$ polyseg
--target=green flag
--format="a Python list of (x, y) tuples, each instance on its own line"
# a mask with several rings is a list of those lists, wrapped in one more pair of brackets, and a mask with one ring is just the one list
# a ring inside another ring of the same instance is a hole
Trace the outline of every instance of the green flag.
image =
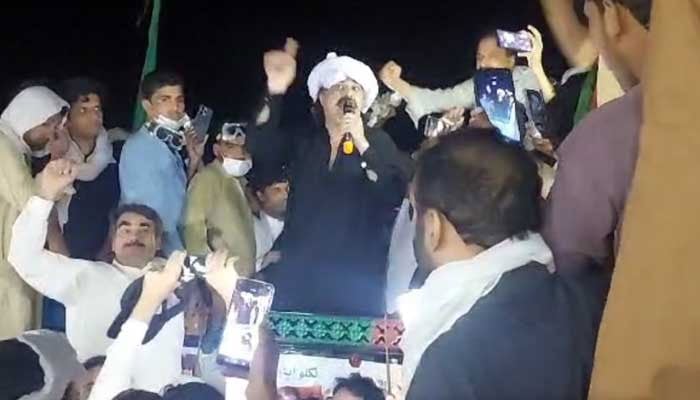
[[(161, 0), (153, 0), (153, 6), (148, 35), (148, 45), (142, 72), (141, 81), (145, 75), (156, 70), (157, 64), (158, 32), (159, 34), (159, 23), (161, 8)], [(137, 91), (137, 96), (133, 119), (133, 129), (137, 131), (145, 121), (145, 112), (141, 104), (139, 93)]]

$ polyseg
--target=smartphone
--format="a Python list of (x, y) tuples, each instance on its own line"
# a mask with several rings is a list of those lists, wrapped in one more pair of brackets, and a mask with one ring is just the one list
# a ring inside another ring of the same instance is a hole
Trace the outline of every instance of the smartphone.
[(273, 285), (259, 280), (239, 278), (236, 284), (218, 352), (217, 361), (222, 367), (222, 371), (225, 376), (247, 378), (252, 358), (260, 340), (259, 333), (260, 326), (263, 322), (272, 305), (275, 289)]
[(533, 44), (529, 33), (526, 31), (513, 32), (504, 30), (497, 30), (498, 45), (503, 48), (520, 52), (529, 52), (533, 50)]
[(522, 134), (519, 119), (517, 113), (516, 101), (514, 83), (512, 76), (512, 71), (508, 69), (483, 69), (477, 71), (474, 78), (476, 102), (487, 114), (491, 123), (499, 130), (501, 135), (506, 141), (522, 144)]
[(206, 137), (213, 117), (213, 110), (205, 105), (200, 105), (196, 115), (192, 121), (192, 126), (199, 137), (202, 138)]

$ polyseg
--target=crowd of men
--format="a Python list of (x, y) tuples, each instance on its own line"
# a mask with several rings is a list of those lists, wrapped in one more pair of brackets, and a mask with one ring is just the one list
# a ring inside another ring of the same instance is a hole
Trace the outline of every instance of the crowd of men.
[[(524, 55), (501, 47), (495, 31), (484, 34), (477, 44), (477, 70), (510, 69), (527, 128), (521, 144), (505, 142), (476, 100), (473, 79), (448, 89), (423, 89), (404, 80), (403, 67), (391, 60), (377, 74), (360, 60), (331, 53), (312, 70), (306, 83), (313, 106), (306, 125), (281, 127), (285, 94), (297, 77), (298, 42), (288, 38), (283, 49), (268, 51), (262, 58), (268, 86), (262, 106), (249, 121), (227, 121), (207, 132), (197, 132), (186, 114), (185, 80), (177, 74), (159, 70), (144, 77), (140, 89), (141, 103), (148, 121), (124, 140), (103, 126), (103, 85), (85, 76), (52, 86), (23, 87), (0, 115), (0, 340), (0, 399), (223, 399), (223, 379), (213, 360), (237, 278), (259, 278), (276, 286), (273, 310), (352, 316), (397, 315), (404, 322), (402, 384), (405, 399), (583, 399), (587, 397), (598, 330), (615, 261), (625, 207), (635, 170), (642, 119), (642, 81), (652, 0), (540, 1), (551, 29), (572, 70), (554, 82), (542, 66), (543, 40), (537, 28), (528, 27), (533, 50)], [(275, 385), (277, 356), (273, 338), (264, 333), (251, 367), (246, 396), (251, 400), (299, 398), (293, 390), (279, 392)], [(406, 113), (420, 131), (428, 117), (435, 114), (451, 131), (425, 140), (412, 155), (401, 151), (384, 128), (393, 114)], [(205, 256), (207, 272), (199, 295), (176, 295), (187, 255)], [(379, 399), (385, 396), (370, 379), (354, 376), (339, 380), (332, 399)], [(202, 356), (195, 367), (185, 366), (186, 337), (199, 336)], [(544, 122), (532, 115), (533, 91), (546, 102)], [(141, 290), (126, 309), (124, 292), (138, 280)], [(181, 303), (185, 311), (164, 317), (168, 307)], [(212, 146), (214, 159), (205, 164), (205, 146)], [(35, 329), (43, 326), (65, 330), (65, 334)]]

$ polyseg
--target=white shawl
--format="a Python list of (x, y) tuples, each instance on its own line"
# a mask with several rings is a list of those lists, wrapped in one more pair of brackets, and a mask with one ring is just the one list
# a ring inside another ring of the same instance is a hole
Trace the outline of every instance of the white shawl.
[(405, 390), (409, 388), (422, 355), (432, 342), (451, 328), (458, 319), (469, 312), (477, 301), (488, 294), (498, 283), (503, 274), (534, 261), (547, 266), (553, 266), (552, 253), (539, 234), (531, 233), (523, 240), (506, 240), (470, 259), (453, 262), (442, 266), (431, 273), (422, 288), (410, 292), (398, 298), (405, 329), (401, 344), (404, 355), (402, 371)]
[[(50, 117), (59, 113), (63, 108), (70, 105), (48, 88), (41, 86), (35, 86), (25, 89), (16, 95), (0, 116), (0, 120), (4, 123), (5, 128), (9, 127), (11, 132), (14, 133), (13, 142), (23, 154), (32, 154), (31, 150), (24, 140), (24, 134), (31, 129), (40, 125), (47, 121)], [(33, 154), (36, 157), (42, 157), (47, 154), (46, 149)], [(3, 129), (10, 137), (8, 129)]]
[(16, 339), (30, 346), (39, 357), (39, 362), (44, 374), (44, 387), (39, 391), (23, 396), (18, 400), (55, 400), (61, 398), (69, 384), (85, 372), (83, 367), (77, 360), (75, 351), (70, 345), (65, 335), (47, 330), (27, 331)]
[[(106, 130), (102, 127), (96, 140), (95, 148), (92, 154), (86, 160), (79, 146), (73, 140), (69, 140), (69, 147), (65, 157), (76, 163), (78, 171), (77, 180), (84, 181), (94, 181), (108, 165), (116, 162), (113, 157), (113, 148)], [(63, 198), (57, 202), (57, 208), (60, 225), (63, 226), (68, 220), (68, 213), (71, 199), (75, 191), (71, 186)]]

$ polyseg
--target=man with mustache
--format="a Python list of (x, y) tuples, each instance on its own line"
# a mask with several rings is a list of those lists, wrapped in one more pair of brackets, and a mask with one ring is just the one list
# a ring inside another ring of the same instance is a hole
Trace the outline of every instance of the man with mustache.
[(384, 315), (383, 289), (385, 278), (389, 225), (394, 217), (394, 208), (399, 205), (406, 189), (407, 177), (402, 157), (389, 136), (383, 131), (366, 127), (362, 117), (376, 97), (378, 90), (377, 78), (367, 65), (353, 58), (332, 53), (312, 70), (307, 82), (309, 94), (313, 101), (313, 120), (297, 129), (281, 130), (275, 126), (281, 111), (281, 98), (293, 81), (296, 73), (296, 43), (290, 40), (285, 50), (267, 52), (264, 62), (268, 80), (270, 118), (268, 124), (249, 136), (249, 145), (256, 163), (263, 166), (289, 165), (290, 191), (284, 229), (277, 241), (282, 255), (281, 261), (263, 270), (264, 277), (276, 286), (275, 304), (272, 308), (342, 315)]
[[(8, 259), (22, 279), (40, 293), (58, 301), (66, 307), (66, 333), (81, 362), (95, 356), (104, 355), (112, 340), (107, 337), (108, 328), (120, 310), (120, 300), (125, 289), (135, 280), (142, 276), (152, 264), (162, 264), (166, 261), (155, 257), (161, 247), (163, 227), (160, 217), (154, 210), (146, 206), (130, 204), (123, 205), (113, 214), (110, 230), (114, 259), (111, 264), (69, 258), (44, 249), (48, 217), (55, 203), (77, 176), (77, 169), (72, 162), (65, 160), (51, 161), (37, 179), (38, 195), (31, 197), (14, 224)], [(180, 375), (180, 358), (184, 333), (183, 316), (179, 314), (166, 323), (158, 337), (144, 345), (132, 374), (134, 387), (157, 392)], [(176, 298), (170, 297), (169, 302), (175, 302)]]

